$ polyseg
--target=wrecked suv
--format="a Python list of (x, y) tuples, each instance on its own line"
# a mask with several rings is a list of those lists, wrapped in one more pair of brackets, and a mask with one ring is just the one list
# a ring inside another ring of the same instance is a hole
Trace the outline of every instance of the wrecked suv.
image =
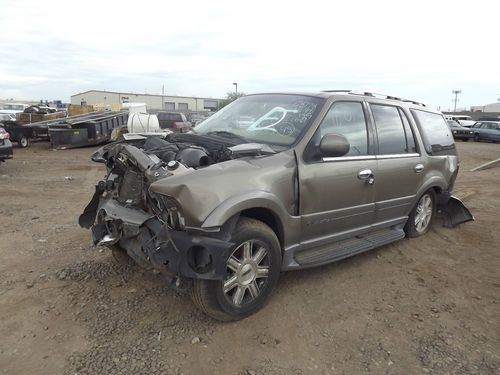
[(420, 236), (427, 232), (434, 214), (441, 212), (447, 223), (453, 225), (473, 219), (468, 210), (451, 193), (459, 167), (453, 138), (442, 114), (415, 102), (392, 97), (344, 91), (332, 91), (313, 94), (259, 94), (242, 97), (219, 111), (187, 134), (170, 134), (166, 136), (126, 135), (126, 139), (103, 147), (92, 156), (93, 161), (105, 163), (107, 167), (105, 178), (97, 184), (94, 196), (80, 217), (80, 226), (91, 228), (95, 244), (108, 246), (116, 253), (125, 254), (143, 267), (159, 270), (174, 287), (190, 291), (195, 304), (212, 317), (222, 320), (237, 320), (256, 312), (265, 304), (282, 271), (323, 265), (408, 237)]

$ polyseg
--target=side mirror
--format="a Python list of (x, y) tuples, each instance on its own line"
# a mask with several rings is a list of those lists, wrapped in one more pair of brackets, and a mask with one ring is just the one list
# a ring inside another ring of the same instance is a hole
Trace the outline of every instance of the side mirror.
[(337, 134), (327, 134), (322, 137), (319, 145), (319, 149), (323, 157), (340, 157), (345, 155), (349, 152), (350, 148), (350, 144), (345, 136)]

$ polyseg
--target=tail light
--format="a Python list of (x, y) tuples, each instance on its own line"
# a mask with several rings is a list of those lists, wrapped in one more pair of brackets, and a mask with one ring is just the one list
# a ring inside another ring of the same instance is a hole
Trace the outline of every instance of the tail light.
[(9, 133), (4, 130), (5, 129), (0, 129), (0, 140), (5, 140), (10, 138), (10, 137)]

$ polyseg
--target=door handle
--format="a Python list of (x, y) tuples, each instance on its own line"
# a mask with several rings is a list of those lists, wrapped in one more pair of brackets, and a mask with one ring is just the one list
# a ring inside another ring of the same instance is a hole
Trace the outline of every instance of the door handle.
[(423, 171), (424, 169), (424, 165), (422, 164), (418, 164), (414, 167), (414, 171), (417, 173), (419, 173)]
[(371, 185), (374, 183), (374, 175), (371, 169), (363, 169), (358, 172), (358, 179), (362, 180), (366, 180), (367, 183)]

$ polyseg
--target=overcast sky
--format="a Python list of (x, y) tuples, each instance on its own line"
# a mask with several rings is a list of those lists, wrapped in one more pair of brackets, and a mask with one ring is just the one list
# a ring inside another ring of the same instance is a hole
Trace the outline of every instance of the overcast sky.
[(166, 94), (220, 97), (234, 89), (233, 82), (238, 82), (238, 90), (248, 93), (264, 91), (342, 89), (370, 90), (419, 100), (444, 110), (452, 106), (452, 89), (461, 89), (459, 107), (492, 103), (500, 97), (500, 1), (350, 1), (220, 1), (216, 0), (154, 1), (79, 1), (0, 0), (0, 98), (69, 100), (70, 95), (92, 89), (160, 93), (164, 84)]

